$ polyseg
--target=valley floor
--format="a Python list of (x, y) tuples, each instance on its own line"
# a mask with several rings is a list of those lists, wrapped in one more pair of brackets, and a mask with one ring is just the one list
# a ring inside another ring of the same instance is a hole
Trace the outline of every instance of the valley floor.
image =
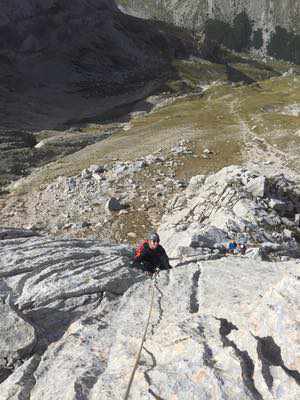
[[(250, 85), (229, 82), (224, 67), (199, 59), (177, 61), (179, 81), (169, 83), (169, 89), (176, 87), (177, 92), (172, 95), (165, 93), (150, 97), (129, 107), (126, 118), (111, 119), (107, 122), (83, 123), (75, 127), (73, 136), (102, 135), (101, 140), (35, 170), (28, 176), (10, 185), (10, 196), (3, 196), (0, 200), (2, 223), (8, 226), (24, 227), (28, 226), (51, 233), (69, 234), (76, 237), (92, 236), (103, 239), (109, 236), (118, 241), (133, 241), (142, 236), (152, 227), (157, 228), (167, 202), (174, 193), (182, 190), (192, 176), (212, 173), (228, 165), (241, 164), (270, 176), (281, 173), (297, 181), (299, 168), (300, 134), (300, 78), (298, 68), (276, 62), (271, 68), (257, 63), (247, 68), (242, 63), (234, 66), (258, 81)], [(102, 176), (104, 183), (100, 181), (91, 198), (85, 185), (94, 184), (81, 181), (81, 172), (94, 164), (104, 166), (109, 173)], [(78, 194), (73, 196), (77, 203), (76, 208), (67, 196), (61, 195), (62, 188), (58, 177), (73, 177), (77, 183)], [(126, 203), (126, 211), (110, 214), (101, 219), (106, 201), (113, 196)], [(44, 140), (37, 146), (63, 146), (63, 136), (54, 132), (35, 135), (38, 140)], [(177, 88), (184, 82), (187, 88), (179, 93)], [(101, 198), (95, 205), (95, 195)], [(71, 135), (66, 136), (66, 146)]]

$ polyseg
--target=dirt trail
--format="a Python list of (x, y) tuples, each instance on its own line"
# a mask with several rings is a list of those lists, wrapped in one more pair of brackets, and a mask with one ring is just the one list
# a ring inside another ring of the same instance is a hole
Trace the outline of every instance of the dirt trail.
[(238, 110), (238, 102), (234, 101), (232, 104), (232, 110), (236, 109), (235, 113), (239, 119), (240, 127), (240, 133), (244, 143), (242, 150), (243, 157), (243, 161), (246, 167), (257, 171), (268, 176), (273, 176), (274, 174), (283, 173), (289, 178), (295, 181), (300, 180), (299, 175), (296, 170), (290, 167), (291, 160), (293, 157), (289, 152), (283, 151), (275, 145), (270, 143), (267, 138), (256, 135), (249, 125), (249, 123), (242, 118)]
[[(297, 163), (294, 156), (300, 148), (300, 135), (298, 135), (300, 116), (281, 114), (291, 105), (300, 104), (299, 92), (300, 82), (298, 77), (291, 76), (262, 82), (260, 88), (256, 86), (235, 86), (216, 84), (210, 86), (203, 95), (183, 98), (172, 102), (146, 115), (138, 114), (111, 136), (101, 142), (88, 146), (81, 150), (58, 161), (36, 170), (27, 178), (18, 182), (16, 186), (17, 190), (3, 200), (1, 213), (4, 224), (14, 226), (35, 224), (41, 217), (38, 205), (33, 213), (32, 204), (39, 203), (39, 197), (47, 185), (61, 176), (78, 176), (82, 170), (93, 164), (108, 165), (121, 161), (133, 161), (158, 152), (166, 161), (160, 165), (155, 164), (117, 184), (112, 183), (108, 193), (115, 193), (118, 197), (127, 192), (132, 193), (128, 214), (117, 215), (104, 226), (84, 229), (73, 234), (82, 238), (90, 235), (112, 234), (114, 239), (118, 241), (128, 240), (128, 233), (135, 233), (131, 240), (143, 236), (150, 228), (158, 225), (167, 202), (175, 193), (179, 193), (192, 176), (215, 172), (226, 165), (241, 164), (268, 175), (284, 173), (290, 178), (297, 179)], [(91, 213), (86, 215), (78, 215), (78, 221), (89, 218), (96, 221), (101, 210), (92, 207)], [(283, 131), (285, 140), (293, 141), (293, 146), (288, 146), (277, 141)], [(161, 192), (166, 182), (174, 180), (183, 181), (183, 185), (174, 181), (162, 196)], [(186, 151), (177, 153), (174, 149), (185, 140)], [(57, 233), (66, 233), (65, 229), (58, 229)], [(98, 128), (95, 123), (91, 129)], [(137, 187), (132, 192), (131, 187)]]

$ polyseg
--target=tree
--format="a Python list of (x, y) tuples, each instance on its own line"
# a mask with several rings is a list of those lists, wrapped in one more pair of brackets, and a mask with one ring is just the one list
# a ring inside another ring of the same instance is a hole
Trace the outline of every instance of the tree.
[(253, 22), (249, 18), (246, 12), (244, 10), (234, 18), (233, 25), (233, 29), (232, 36), (233, 46), (234, 50), (240, 52), (244, 50), (248, 50), (251, 45), (251, 41)]
[(263, 45), (263, 38), (262, 29), (259, 29), (255, 31), (254, 30), (252, 42), (252, 46), (256, 49), (260, 49)]
[(279, 58), (288, 61), (293, 61), (293, 56), (295, 53), (293, 44), (295, 45), (297, 43), (293, 43), (294, 37), (294, 35), (286, 30), (286, 29), (279, 26), (276, 26), (275, 30), (272, 34), (268, 46), (268, 54), (275, 57), (275, 58)]

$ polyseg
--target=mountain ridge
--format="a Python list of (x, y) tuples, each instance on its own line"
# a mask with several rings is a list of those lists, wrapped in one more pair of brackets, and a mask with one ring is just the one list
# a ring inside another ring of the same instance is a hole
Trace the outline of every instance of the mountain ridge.
[[(226, 2), (219, 0), (204, 0), (200, 1), (188, 0), (181, 1), (175, 0), (150, 0), (143, 2), (136, 0), (119, 0), (119, 6), (125, 12), (144, 18), (152, 18), (185, 27), (196, 33), (203, 32), (208, 32), (206, 25), (210, 23), (210, 33), (215, 37), (226, 37), (226, 44), (239, 51), (239, 47), (234, 44), (236, 40), (243, 40), (247, 34), (246, 29), (250, 29), (250, 35), (252, 39), (247, 42), (247, 48), (260, 53), (295, 62), (300, 63), (300, 7), (299, 2), (292, 0), (263, 0), (238, 0)], [(236, 23), (236, 29), (232, 29)]]

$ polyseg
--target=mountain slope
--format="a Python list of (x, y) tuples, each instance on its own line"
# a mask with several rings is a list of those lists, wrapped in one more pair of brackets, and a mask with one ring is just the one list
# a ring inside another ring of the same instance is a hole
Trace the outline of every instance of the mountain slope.
[(117, 105), (136, 100), (151, 91), (158, 84), (153, 82), (164, 78), (165, 73), (168, 69), (168, 58), (180, 45), (177, 40), (161, 32), (151, 24), (120, 13), (113, 2), (104, 0), (96, 1), (64, 1), (64, 2), (32, 0), (25, 2), (17, 1), (0, 3), (0, 13), (2, 42), (0, 49), (1, 65), (0, 69), (1, 105), (0, 110), (1, 128), (16, 129), (45, 129), (83, 118), (96, 116)]
[(33, 147), (36, 143), (35, 137), (26, 137), (24, 142), (24, 132), (30, 133), (48, 129), (64, 130), (84, 119), (96, 119), (117, 107), (128, 104), (143, 98), (161, 86), (167, 77), (174, 74), (174, 69), (171, 64), (171, 57), (188, 53), (190, 49), (185, 40), (161, 30), (155, 24), (122, 14), (117, 8), (114, 1), (103, 0), (83, 1), (78, 0), (70, 1), (15, 0), (10, 2), (1, 0), (0, 5), (0, 147), (2, 154), (0, 162), (0, 185), (23, 174), (31, 164), (36, 165), (53, 157), (52, 151), (36, 153)]

